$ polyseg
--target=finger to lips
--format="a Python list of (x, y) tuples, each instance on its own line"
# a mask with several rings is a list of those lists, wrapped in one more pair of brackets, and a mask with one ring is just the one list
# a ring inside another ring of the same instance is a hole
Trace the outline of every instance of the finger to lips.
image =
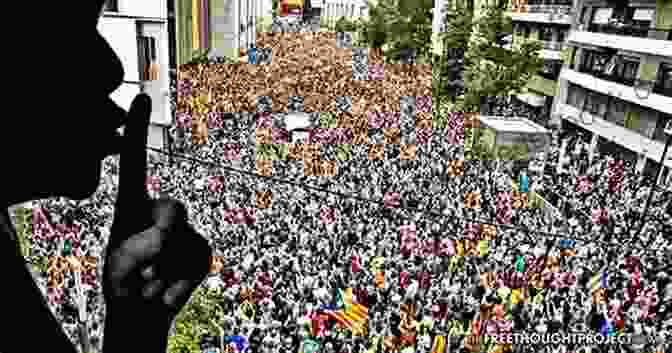
[[(128, 237), (152, 226), (152, 218), (150, 200), (145, 190), (146, 180), (147, 156), (146, 150), (149, 120), (151, 112), (151, 99), (145, 94), (139, 94), (134, 100), (129, 111), (125, 130), (123, 147), (120, 155), (119, 188), (115, 208), (115, 226), (125, 228), (111, 234), (117, 236), (121, 235)], [(127, 240), (118, 238), (112, 240), (113, 243)]]

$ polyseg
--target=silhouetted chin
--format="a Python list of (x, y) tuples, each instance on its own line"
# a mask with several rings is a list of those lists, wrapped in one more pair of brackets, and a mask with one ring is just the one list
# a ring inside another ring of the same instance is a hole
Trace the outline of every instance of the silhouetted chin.
[(97, 166), (95, 168), (91, 167), (83, 173), (72, 179), (68, 182), (64, 190), (63, 189), (59, 196), (66, 197), (75, 200), (83, 200), (91, 197), (97, 190), (100, 182), (101, 162), (97, 162)]

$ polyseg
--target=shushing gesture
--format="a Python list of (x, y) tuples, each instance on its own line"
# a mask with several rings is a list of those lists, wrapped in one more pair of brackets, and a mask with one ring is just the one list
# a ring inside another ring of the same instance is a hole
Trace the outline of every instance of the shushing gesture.
[[(164, 351), (170, 325), (181, 308), (185, 305), (194, 289), (202, 282), (209, 270), (212, 252), (206, 240), (188, 224), (186, 207), (172, 199), (151, 200), (145, 190), (147, 163), (146, 147), (151, 106), (151, 99), (143, 93), (134, 99), (128, 114), (123, 146), (120, 155), (119, 187), (110, 239), (106, 249), (103, 282), (103, 292), (107, 309), (105, 331), (106, 346), (115, 346), (113, 342), (120, 341), (118, 348), (138, 343), (145, 352)], [(118, 351), (110, 347), (109, 352)]]

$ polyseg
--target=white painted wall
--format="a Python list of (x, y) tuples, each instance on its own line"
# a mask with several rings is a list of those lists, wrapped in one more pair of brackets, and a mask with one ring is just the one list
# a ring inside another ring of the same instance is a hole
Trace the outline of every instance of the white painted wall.
[(131, 16), (155, 18), (167, 18), (167, 0), (118, 0), (119, 12), (124, 15)]
[(573, 30), (569, 34), (568, 41), (580, 44), (586, 44), (603, 47), (608, 47), (616, 49), (622, 49), (634, 52), (660, 56), (668, 58), (672, 58), (672, 41), (616, 35)]
[[(111, 94), (111, 98), (121, 107), (128, 110), (133, 99), (142, 89), (152, 97), (152, 111), (150, 132), (148, 141), (151, 146), (162, 148), (165, 144), (162, 131), (163, 127), (173, 123), (169, 100), (169, 49), (167, 21), (167, 0), (119, 0), (119, 18), (112, 12), (106, 12), (99, 22), (98, 27), (99, 31), (119, 57), (125, 70), (124, 81), (129, 81), (122, 84), (116, 91)], [(137, 38), (139, 34), (151, 35), (156, 38), (157, 50), (157, 60), (161, 70), (158, 81), (140, 84), (141, 75), (139, 71)]]

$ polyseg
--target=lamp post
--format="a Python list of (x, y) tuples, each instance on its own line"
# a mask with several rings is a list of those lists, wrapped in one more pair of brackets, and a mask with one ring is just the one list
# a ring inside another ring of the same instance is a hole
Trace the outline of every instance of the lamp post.
[[(666, 144), (665, 144), (661, 158), (659, 162), (657, 173), (650, 190), (644, 210), (640, 218), (640, 226), (636, 234), (640, 234), (643, 228), (645, 220), (645, 217), (648, 212), (652, 199), (654, 190), (656, 186), (662, 172), (665, 160), (667, 153), (669, 147), (672, 142), (672, 120), (668, 121), (664, 131), (667, 136)], [(652, 242), (653, 238), (649, 241)]]

